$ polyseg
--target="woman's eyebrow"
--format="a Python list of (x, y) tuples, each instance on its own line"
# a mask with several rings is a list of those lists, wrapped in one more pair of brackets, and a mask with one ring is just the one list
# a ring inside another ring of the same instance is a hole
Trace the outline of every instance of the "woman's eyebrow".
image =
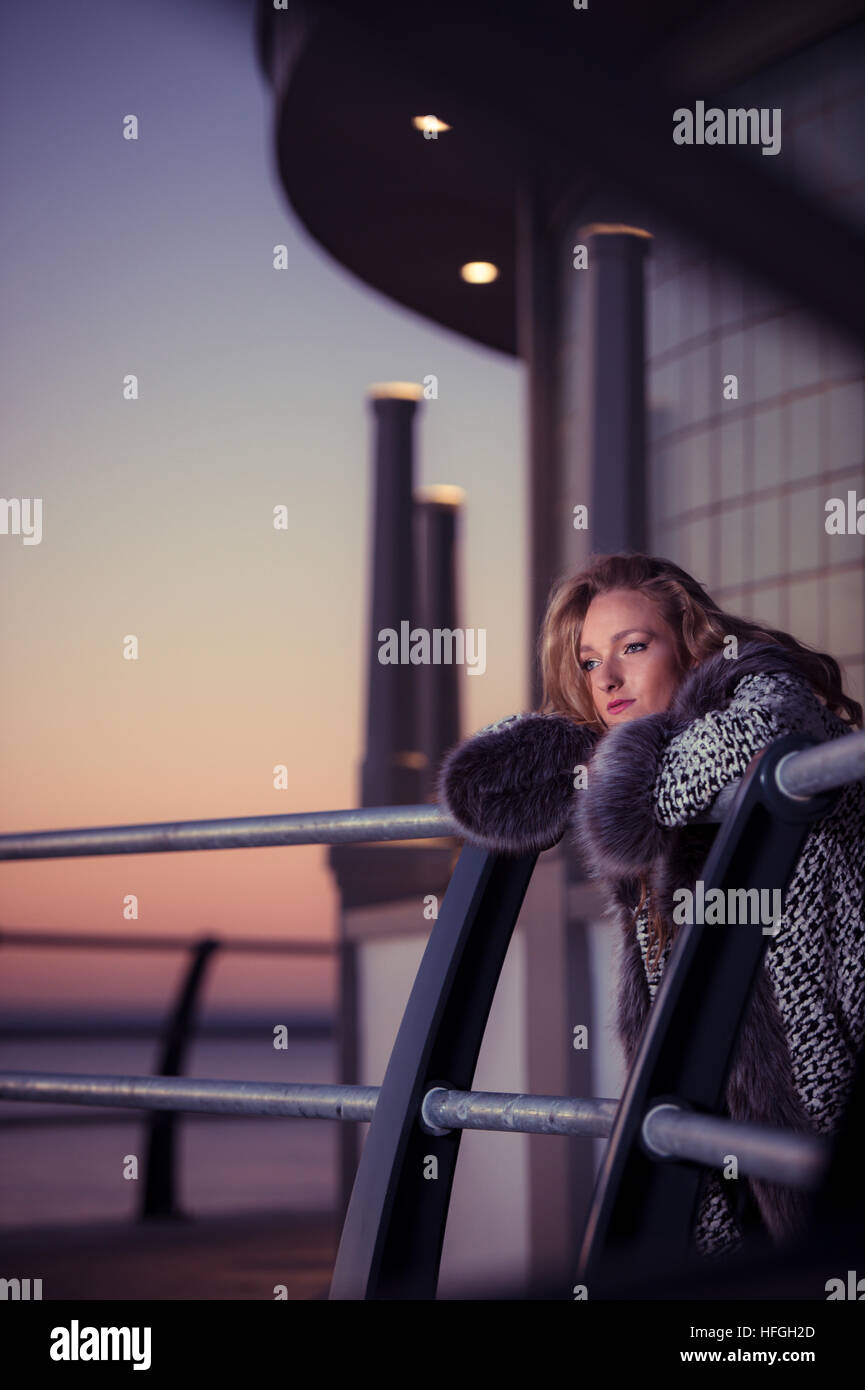
[[(629, 629), (618, 632), (612, 636), (611, 641), (614, 643), (623, 637), (632, 633), (638, 632), (650, 636), (654, 636), (653, 630), (646, 628), (644, 629)], [(580, 644), (580, 655), (587, 651), (598, 650), (589, 645)]]

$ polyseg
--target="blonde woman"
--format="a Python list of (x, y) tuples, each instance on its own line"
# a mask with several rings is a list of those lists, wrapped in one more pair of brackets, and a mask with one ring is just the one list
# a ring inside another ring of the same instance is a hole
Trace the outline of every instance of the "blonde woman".
[[(694, 578), (668, 560), (639, 554), (597, 556), (584, 571), (560, 581), (551, 596), (538, 645), (544, 692), (541, 709), (501, 720), (450, 751), (439, 772), (438, 797), (471, 841), (510, 854), (545, 849), (569, 833), (580, 850), (586, 872), (605, 881), (621, 935), (618, 1028), (627, 1064), (633, 1060), (676, 933), (673, 891), (695, 886), (718, 826), (691, 824), (767, 745), (785, 733), (803, 732), (823, 742), (862, 727), (862, 707), (843, 692), (838, 662), (783, 633), (722, 611)], [(849, 1094), (865, 1031), (865, 782), (845, 785), (831, 811), (811, 828), (786, 893), (783, 915), (768, 945), (727, 1083), (726, 1104), (732, 1119), (825, 1136), (836, 1131)], [(705, 1179), (693, 1231), (697, 1250), (706, 1257), (736, 1250), (749, 1227), (765, 1229), (778, 1244), (801, 1231), (806, 1217), (806, 1199), (795, 1190), (754, 1178), (724, 1184), (713, 1171)], [(586, 787), (574, 790), (574, 768), (586, 766)]]

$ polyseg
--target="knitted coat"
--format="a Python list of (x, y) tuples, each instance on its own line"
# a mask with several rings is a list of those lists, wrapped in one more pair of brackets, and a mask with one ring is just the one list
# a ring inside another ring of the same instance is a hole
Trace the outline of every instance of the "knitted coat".
[[(631, 1066), (676, 933), (673, 890), (695, 888), (718, 825), (688, 825), (727, 784), (741, 777), (756, 754), (785, 732), (803, 732), (821, 741), (849, 735), (849, 726), (828, 710), (804, 678), (793, 653), (770, 642), (747, 641), (733, 660), (715, 652), (683, 678), (667, 710), (615, 726), (601, 735), (560, 715), (519, 714), (489, 726), (450, 751), (439, 771), (438, 797), (470, 841), (508, 854), (548, 849), (567, 833), (579, 851), (587, 873), (602, 880), (621, 936), (617, 1022), (626, 1061)], [(865, 1034), (865, 782), (847, 783), (831, 811), (811, 827), (785, 894), (777, 933), (769, 938), (750, 1006), (743, 1020), (726, 1088), (726, 1107), (733, 1120), (831, 1136), (843, 1115)], [(749, 1223), (779, 1243), (801, 1231), (807, 1218), (807, 1198), (801, 1192), (750, 1177), (733, 1183), (711, 1170), (704, 1179), (694, 1227), (695, 1248), (705, 1256), (721, 1254), (741, 1246)], [(648, 903), (638, 910), (640, 875), (673, 934), (655, 969), (649, 964)], [(587, 767), (586, 787), (574, 791), (574, 769)]]

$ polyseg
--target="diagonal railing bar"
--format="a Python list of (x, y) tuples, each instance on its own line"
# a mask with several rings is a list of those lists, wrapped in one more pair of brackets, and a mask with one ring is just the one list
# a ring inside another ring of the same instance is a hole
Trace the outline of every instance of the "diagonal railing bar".
[(538, 855), (532, 854), (508, 858), (466, 845), (459, 858), (426, 947), (389, 1060), (374, 1118), (366, 1137), (340, 1241), (330, 1293), (330, 1299), (434, 1299), (461, 1130), (430, 1134), (420, 1120), (422, 1100), (431, 1088), (466, 1089), (470, 1088), (492, 1001), (511, 936)]
[[(175, 1152), (177, 1136), (177, 1117), (175, 1112), (158, 1112), (150, 1117), (147, 1149), (140, 1210), (141, 1220), (182, 1217), (175, 1190)], [(175, 1003), (166, 1020), (160, 1060), (157, 1069), (160, 1075), (168, 1077), (180, 1075), (187, 1052), (198, 1000), (208, 968), (218, 944), (214, 938), (203, 938), (191, 949), (186, 972), (180, 986)]]

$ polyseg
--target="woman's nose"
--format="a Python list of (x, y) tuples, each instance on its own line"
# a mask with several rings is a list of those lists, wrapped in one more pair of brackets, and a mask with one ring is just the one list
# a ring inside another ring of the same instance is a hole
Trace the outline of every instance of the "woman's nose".
[(599, 686), (601, 690), (607, 692), (613, 689), (621, 683), (617, 672), (611, 668), (609, 668), (600, 675)]

